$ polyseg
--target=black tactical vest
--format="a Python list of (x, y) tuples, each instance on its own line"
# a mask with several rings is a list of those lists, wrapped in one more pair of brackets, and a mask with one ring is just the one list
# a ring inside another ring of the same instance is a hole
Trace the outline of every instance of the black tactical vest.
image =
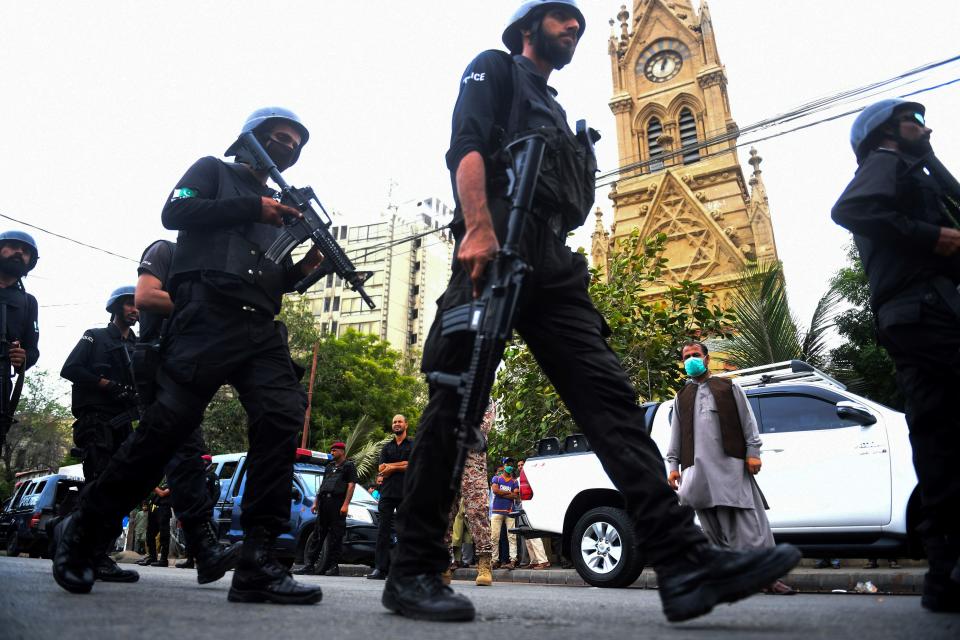
[[(222, 293), (267, 311), (279, 310), (284, 289), (284, 273), (290, 262), (289, 258), (279, 265), (265, 258), (264, 254), (280, 233), (280, 229), (265, 224), (250, 222), (231, 226), (179, 231), (173, 264), (171, 281), (168, 291), (175, 292), (180, 282), (199, 275), (201, 279), (208, 272), (229, 274), (240, 279), (235, 290), (226, 291), (222, 286), (218, 287)], [(255, 183), (243, 174), (249, 170), (243, 165), (219, 161), (219, 186), (216, 199), (270, 195), (272, 191)]]
[[(558, 214), (563, 218), (564, 231), (569, 231), (582, 225), (589, 214), (595, 199), (595, 175), (598, 167), (588, 131), (580, 138), (572, 132), (567, 122), (566, 114), (547, 87), (546, 80), (522, 62), (522, 55), (511, 58), (513, 74), (513, 99), (507, 126), (502, 138), (502, 149), (508, 143), (535, 129), (546, 135), (547, 142), (534, 199), (534, 208), (537, 214), (546, 217)], [(499, 151), (495, 160), (504, 165), (510, 164), (503, 151)]]

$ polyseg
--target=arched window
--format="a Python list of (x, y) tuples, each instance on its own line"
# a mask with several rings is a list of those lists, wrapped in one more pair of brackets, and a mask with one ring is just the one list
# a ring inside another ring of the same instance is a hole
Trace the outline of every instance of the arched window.
[(663, 154), (663, 149), (659, 143), (659, 139), (663, 132), (662, 124), (658, 118), (654, 117), (649, 120), (647, 127), (647, 143), (649, 151), (649, 158), (650, 162), (649, 169), (652, 173), (663, 169), (664, 165), (662, 158)]
[(698, 142), (696, 122), (692, 113), (688, 108), (683, 108), (680, 113), (679, 122), (679, 128), (681, 148), (683, 151), (683, 164), (690, 164), (699, 161), (700, 157), (700, 151), (696, 146)]

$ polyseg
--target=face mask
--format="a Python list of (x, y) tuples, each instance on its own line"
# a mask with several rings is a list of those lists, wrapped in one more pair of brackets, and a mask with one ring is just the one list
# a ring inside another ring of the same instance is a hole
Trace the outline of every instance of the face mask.
[(273, 162), (276, 164), (279, 171), (283, 172), (293, 164), (293, 159), (296, 151), (285, 145), (279, 143), (269, 138), (264, 146), (264, 149)]
[(691, 357), (684, 361), (684, 367), (687, 374), (691, 377), (698, 377), (704, 374), (707, 370), (703, 358)]
[(8, 275), (19, 278), (25, 276), (29, 271), (29, 265), (23, 261), (21, 257), (15, 255), (0, 259), (0, 271)]
[(505, 466), (504, 468), (504, 472), (509, 475), (513, 475), (512, 474), (514, 470), (514, 467), (510, 466)]

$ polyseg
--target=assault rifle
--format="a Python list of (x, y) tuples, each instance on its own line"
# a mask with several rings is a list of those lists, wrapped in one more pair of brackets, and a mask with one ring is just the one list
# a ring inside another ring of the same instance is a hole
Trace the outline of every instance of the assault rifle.
[[(22, 390), (24, 379), (24, 374), (22, 370), (18, 371), (12, 368), (9, 351), (11, 346), (8, 336), (7, 307), (6, 303), (0, 303), (0, 453), (4, 446), (6, 436), (12, 426), (16, 421), (14, 417)], [(12, 372), (18, 375), (16, 383), (11, 387)]]
[[(281, 203), (296, 209), (303, 214), (303, 218), (284, 225), (281, 234), (266, 252), (266, 257), (277, 264), (281, 263), (295, 247), (308, 240), (312, 241), (324, 256), (324, 264), (331, 266), (317, 269), (296, 283), (295, 290), (301, 294), (321, 278), (331, 272), (329, 267), (357, 292), (371, 310), (376, 306), (364, 289), (364, 283), (371, 277), (372, 271), (358, 272), (349, 258), (329, 231), (332, 221), (311, 187), (294, 188), (285, 181), (276, 165), (263, 148), (253, 132), (246, 132), (239, 137), (241, 147), (252, 162), (256, 171), (266, 171), (281, 190)], [(321, 219), (311, 202), (315, 202), (325, 219)]]
[(458, 416), (457, 440), (458, 448), (450, 489), (458, 490), (468, 451), (485, 451), (485, 439), (480, 428), (489, 399), (497, 369), (512, 331), (514, 316), (524, 278), (531, 268), (519, 253), (519, 244), (526, 218), (530, 212), (546, 142), (542, 134), (534, 133), (516, 140), (505, 148), (512, 162), (508, 170), (512, 200), (505, 242), (496, 256), (486, 267), (484, 287), (481, 296), (470, 303), (448, 309), (441, 317), (442, 336), (468, 331), (475, 334), (468, 370), (461, 374), (430, 372), (427, 377), (429, 382), (456, 391), (461, 398)]

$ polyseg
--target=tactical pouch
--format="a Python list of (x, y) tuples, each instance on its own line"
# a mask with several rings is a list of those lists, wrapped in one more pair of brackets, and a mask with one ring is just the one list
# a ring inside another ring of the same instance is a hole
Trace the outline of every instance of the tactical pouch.
[(156, 378), (160, 363), (160, 342), (154, 342), (140, 343), (136, 344), (132, 358), (132, 367), (138, 395), (143, 405), (151, 404), (155, 398), (156, 386)]

